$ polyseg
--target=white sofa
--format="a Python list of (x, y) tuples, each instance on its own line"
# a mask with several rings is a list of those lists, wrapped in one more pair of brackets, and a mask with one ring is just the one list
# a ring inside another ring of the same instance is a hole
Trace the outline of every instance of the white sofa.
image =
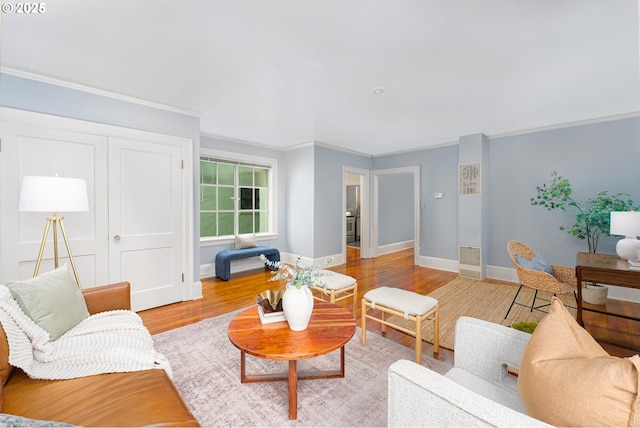
[(507, 367), (519, 368), (522, 355), (531, 335), (508, 327), (468, 317), (462, 317), (456, 322), (454, 365), (444, 376), (409, 360), (399, 360), (390, 366), (388, 374), (388, 425), (392, 427), (436, 426), (440, 427), (499, 426), (517, 427), (530, 426), (550, 426), (528, 416), (518, 394), (517, 378), (508, 374)]

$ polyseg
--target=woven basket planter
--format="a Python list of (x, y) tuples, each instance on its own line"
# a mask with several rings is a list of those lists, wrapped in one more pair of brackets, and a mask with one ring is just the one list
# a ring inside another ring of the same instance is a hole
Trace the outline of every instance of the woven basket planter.
[(582, 289), (582, 297), (585, 302), (596, 305), (605, 305), (607, 301), (608, 287), (604, 286), (595, 285), (588, 285)]

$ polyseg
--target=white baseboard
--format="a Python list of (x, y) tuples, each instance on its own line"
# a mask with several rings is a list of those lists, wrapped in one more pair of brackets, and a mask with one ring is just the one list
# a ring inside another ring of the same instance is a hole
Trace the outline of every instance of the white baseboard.
[(459, 262), (456, 260), (452, 260), (432, 257), (424, 256), (420, 256), (419, 260), (420, 266), (435, 269), (452, 272), (459, 272)]
[(200, 278), (207, 278), (214, 277), (215, 275), (215, 263), (207, 263), (209, 264), (204, 264), (200, 265)]
[(516, 272), (514, 268), (507, 268), (498, 266), (486, 265), (486, 275), (488, 278), (510, 282), (517, 283), (519, 282)]
[(202, 284), (200, 281), (196, 281), (192, 283), (191, 292), (191, 300), (201, 299), (203, 297), (202, 292)]
[(401, 242), (380, 246), (378, 246), (377, 252), (378, 256), (392, 253), (406, 249), (413, 248), (414, 246), (414, 240), (410, 240), (408, 241)]
[[(420, 256), (420, 266), (430, 268), (452, 272), (459, 272), (459, 262), (455, 260), (438, 258), (425, 256)], [(486, 277), (493, 279), (517, 283), (518, 281), (517, 275), (514, 268), (507, 268), (496, 266), (486, 265)]]
[[(300, 266), (308, 266), (314, 264), (323, 267), (327, 267), (338, 266), (346, 262), (341, 254), (337, 254), (328, 256), (314, 259), (307, 257), (300, 257)], [(281, 253), (281, 262), (293, 265), (296, 261), (299, 256), (295, 254), (289, 253)]]

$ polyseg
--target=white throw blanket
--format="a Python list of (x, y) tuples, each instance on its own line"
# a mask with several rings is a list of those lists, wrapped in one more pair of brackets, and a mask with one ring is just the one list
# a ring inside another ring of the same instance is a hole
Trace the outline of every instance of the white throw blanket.
[(0, 321), (6, 333), (9, 346), (9, 364), (22, 369), (30, 377), (36, 379), (69, 379), (105, 373), (138, 371), (161, 367), (171, 376), (169, 364), (165, 357), (154, 350), (152, 338), (139, 316), (132, 311), (122, 310), (104, 312), (90, 316), (68, 331), (56, 341), (51, 341), (48, 333), (29, 318), (22, 310), (6, 286), (0, 284)]

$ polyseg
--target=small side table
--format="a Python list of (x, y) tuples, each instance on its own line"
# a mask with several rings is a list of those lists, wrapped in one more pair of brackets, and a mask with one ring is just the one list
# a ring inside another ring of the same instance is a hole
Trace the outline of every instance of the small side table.
[[(582, 282), (592, 282), (606, 284), (623, 287), (640, 289), (640, 271), (632, 270), (629, 269), (627, 260), (621, 259), (617, 255), (597, 254), (579, 252), (576, 258), (577, 298), (577, 320), (580, 325), (584, 326), (582, 314), (583, 309), (582, 294)], [(585, 308), (585, 310), (604, 314), (633, 320), (640, 321), (640, 318), (622, 314), (618, 314), (594, 308)]]

